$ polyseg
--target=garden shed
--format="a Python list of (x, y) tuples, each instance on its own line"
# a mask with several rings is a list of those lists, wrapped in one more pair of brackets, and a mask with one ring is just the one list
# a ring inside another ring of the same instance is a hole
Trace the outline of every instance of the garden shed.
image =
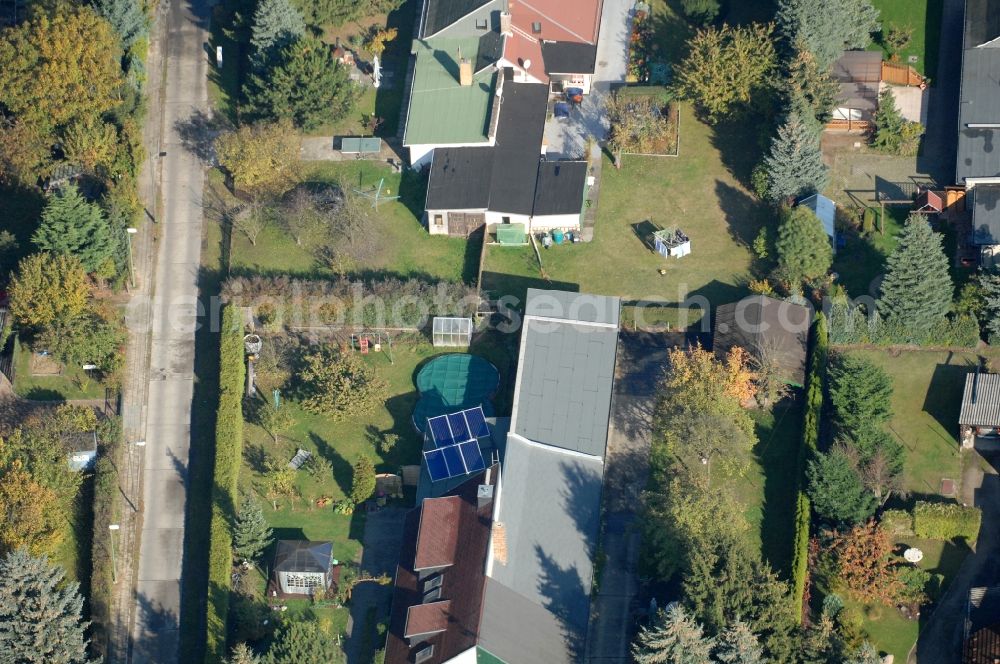
[(93, 467), (96, 460), (98, 449), (97, 435), (95, 431), (77, 432), (66, 434), (62, 438), (63, 442), (66, 447), (68, 456), (68, 464), (71, 470), (78, 471), (88, 470)]
[(809, 329), (812, 321), (812, 310), (807, 306), (762, 295), (753, 295), (734, 303), (719, 306), (716, 315), (713, 343), (713, 349), (716, 356), (722, 358), (736, 345), (759, 358), (766, 355), (775, 367), (779, 378), (788, 384), (797, 387), (802, 387), (805, 381), (807, 349)]
[(471, 318), (441, 317), (434, 317), (432, 325), (432, 339), (434, 347), (466, 347), (470, 345), (473, 326)]
[(983, 373), (977, 370), (966, 377), (958, 423), (963, 448), (973, 448), (976, 436), (994, 436), (1000, 433), (1000, 374)]
[(944, 204), (941, 196), (935, 192), (928, 189), (921, 189), (917, 197), (915, 204), (914, 212), (924, 214), (936, 214), (941, 212), (944, 208)]
[(835, 252), (836, 250), (836, 230), (835, 226), (836, 210), (836, 205), (833, 200), (821, 194), (814, 194), (799, 201), (799, 205), (806, 207), (813, 211), (822, 224), (825, 232), (831, 240)]
[(325, 593), (330, 587), (332, 580), (333, 559), (331, 542), (323, 541), (291, 540), (279, 540), (276, 544), (276, 550), (273, 567), (273, 571), (278, 588), (282, 594), (299, 595), (311, 595), (315, 592)]

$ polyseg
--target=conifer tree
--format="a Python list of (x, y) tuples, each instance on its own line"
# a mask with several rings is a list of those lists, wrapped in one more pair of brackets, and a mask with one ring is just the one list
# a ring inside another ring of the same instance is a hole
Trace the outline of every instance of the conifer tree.
[(275, 60), (282, 50), (298, 41), (305, 33), (305, 23), (300, 11), (287, 0), (261, 0), (254, 14), (251, 35), (251, 62), (256, 71), (260, 71), (272, 65), (276, 64)]
[(825, 123), (830, 117), (840, 94), (839, 84), (834, 80), (829, 71), (819, 66), (814, 56), (802, 40), (796, 42), (794, 57), (787, 64), (787, 100), (789, 109), (807, 120), (811, 117), (820, 123)]
[(292, 618), (278, 629), (274, 641), (266, 655), (262, 659), (263, 664), (326, 664), (342, 659), (342, 652), (333, 639), (325, 633), (319, 623), (314, 620)]
[(769, 199), (775, 203), (812, 194), (822, 191), (828, 182), (828, 168), (823, 161), (820, 146), (820, 135), (816, 123), (804, 120), (799, 112), (791, 111), (772, 141), (770, 151), (763, 162), (767, 180), (767, 194)]
[(778, 262), (782, 277), (794, 283), (819, 278), (826, 274), (831, 266), (833, 257), (831, 242), (820, 221), (810, 208), (802, 206), (783, 210), (775, 246), (778, 256)]
[(47, 557), (34, 557), (24, 549), (18, 549), (0, 558), (0, 661), (15, 662), (23, 664), (82, 664), (88, 662), (85, 632), (89, 625), (81, 619), (83, 601), (76, 583), (66, 583), (64, 570), (49, 564)]
[(74, 185), (68, 185), (49, 198), (43, 211), (41, 222), (32, 239), (41, 250), (57, 254), (76, 256), (87, 272), (92, 273), (106, 269), (108, 261), (112, 261), (121, 241), (116, 237), (98, 204), (87, 202)]
[(750, 629), (748, 625), (742, 621), (737, 620), (718, 636), (714, 657), (719, 664), (765, 664), (768, 660), (764, 657), (762, 648), (757, 638)]
[(240, 507), (233, 534), (233, 549), (236, 557), (248, 563), (254, 563), (273, 540), (273, 532), (266, 520), (260, 504), (248, 494), (244, 499)]
[(1000, 273), (993, 271), (981, 274), (979, 280), (983, 294), (984, 323), (988, 336), (988, 340), (992, 344), (1000, 342)]
[(815, 459), (810, 460), (807, 471), (809, 496), (814, 510), (820, 517), (835, 524), (856, 524), (864, 521), (873, 515), (877, 507), (877, 501), (874, 495), (866, 489), (858, 472), (843, 448), (836, 447), (827, 454), (820, 453)]
[(642, 628), (632, 648), (632, 653), (637, 664), (705, 664), (710, 661), (710, 653), (713, 641), (703, 634), (703, 628), (677, 604), (666, 611), (660, 611), (651, 626)]
[(871, 40), (871, 33), (880, 30), (879, 11), (867, 0), (841, 0), (835, 3), (824, 0), (780, 0), (776, 17), (779, 30), (789, 43), (803, 42), (814, 55), (821, 69), (826, 70), (839, 58), (844, 50), (866, 48)]
[(879, 311), (885, 319), (910, 335), (912, 340), (918, 341), (946, 316), (951, 307), (954, 287), (948, 269), (948, 259), (943, 250), (941, 235), (933, 231), (927, 221), (920, 215), (911, 215), (907, 221), (898, 245), (888, 258), (886, 275), (881, 287), (881, 297), (878, 302)]
[(142, 3), (137, 0), (97, 0), (95, 6), (97, 10), (111, 25), (119, 36), (126, 52), (140, 39), (146, 36), (148, 32), (148, 20), (142, 8)]

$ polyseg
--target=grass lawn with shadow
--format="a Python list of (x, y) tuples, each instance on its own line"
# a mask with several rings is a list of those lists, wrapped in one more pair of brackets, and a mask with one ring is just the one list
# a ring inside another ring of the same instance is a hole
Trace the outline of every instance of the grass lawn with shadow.
[(61, 401), (75, 399), (101, 399), (105, 397), (106, 386), (79, 367), (62, 367), (60, 373), (52, 375), (31, 375), (32, 351), (25, 345), (15, 341), (14, 350), (14, 368), (15, 372), (14, 391), (20, 397), (35, 401)]
[[(884, 44), (884, 38), (892, 28), (900, 29), (907, 28), (912, 29), (912, 35), (908, 45), (899, 52), (898, 64), (910, 65), (920, 73), (934, 79), (937, 75), (937, 66), (943, 5), (943, 0), (872, 0), (872, 4), (879, 10), (882, 32), (868, 49), (881, 50), (888, 62), (891, 53)], [(910, 55), (917, 56), (917, 62), (911, 64), (908, 60)]]

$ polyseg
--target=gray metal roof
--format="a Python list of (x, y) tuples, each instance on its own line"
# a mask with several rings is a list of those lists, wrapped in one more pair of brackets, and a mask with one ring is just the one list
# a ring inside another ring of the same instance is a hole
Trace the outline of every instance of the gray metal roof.
[(603, 461), (528, 442), (511, 434), (507, 442), (496, 521), (505, 525), (506, 562), (495, 559), (486, 590), (485, 605), (480, 630), (480, 645), (505, 661), (524, 663), (577, 662), (585, 639), (589, 617), (594, 553), (599, 530)]
[(332, 543), (323, 541), (286, 540), (278, 540), (273, 567), (275, 572), (303, 572), (326, 573), (330, 571), (332, 556)]
[(970, 373), (966, 379), (963, 395), (961, 409), (958, 422), (963, 425), (989, 427), (1000, 427), (1000, 374), (976, 373)]
[(528, 288), (525, 315), (593, 323), (607, 324), (617, 326), (619, 322), (620, 298), (612, 296), (605, 296), (565, 291)]
[(1000, 244), (1000, 185), (977, 184), (971, 191), (972, 206), (973, 244), (980, 245), (991, 245)]

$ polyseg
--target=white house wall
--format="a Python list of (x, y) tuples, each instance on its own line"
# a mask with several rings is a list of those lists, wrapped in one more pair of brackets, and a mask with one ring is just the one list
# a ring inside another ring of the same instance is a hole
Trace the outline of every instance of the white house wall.
[(477, 647), (474, 646), (450, 659), (444, 661), (443, 664), (476, 664), (478, 656), (477, 651)]
[(581, 214), (553, 215), (538, 216), (532, 217), (530, 228), (532, 232), (545, 231), (555, 229), (579, 229), (581, 222)]
[(562, 83), (563, 90), (572, 87), (577, 87), (582, 89), (584, 95), (590, 94), (592, 82), (592, 74), (582, 74), (583, 83), (573, 82), (573, 78), (582, 75), (568, 74), (552, 74), (549, 81)]
[(531, 219), (529, 215), (525, 215), (491, 211), (486, 211), (486, 222), (488, 226), (494, 224), (501, 224), (506, 221), (510, 223), (521, 223), (525, 224), (525, 229), (530, 228), (530, 221)]

